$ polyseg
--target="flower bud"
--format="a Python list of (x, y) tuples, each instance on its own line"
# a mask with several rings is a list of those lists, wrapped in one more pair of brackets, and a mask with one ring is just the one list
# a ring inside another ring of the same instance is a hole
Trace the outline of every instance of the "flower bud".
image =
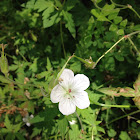
[(5, 54), (4, 53), (4, 49), (2, 45), (2, 50), (0, 60), (0, 67), (1, 71), (3, 74), (7, 74), (9, 72), (8, 61)]
[(85, 63), (85, 65), (87, 68), (94, 69), (95, 67), (95, 61), (94, 63), (91, 57), (89, 59), (85, 59), (85, 61), (89, 62), (87, 63)]

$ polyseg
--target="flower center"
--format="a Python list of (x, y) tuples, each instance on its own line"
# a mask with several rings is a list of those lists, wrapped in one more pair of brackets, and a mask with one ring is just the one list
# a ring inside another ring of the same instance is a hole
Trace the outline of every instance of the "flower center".
[(71, 93), (71, 89), (69, 89), (69, 93)]

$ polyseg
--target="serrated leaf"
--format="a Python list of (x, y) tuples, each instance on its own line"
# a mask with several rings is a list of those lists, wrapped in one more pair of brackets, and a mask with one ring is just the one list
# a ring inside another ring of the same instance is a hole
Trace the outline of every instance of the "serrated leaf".
[(62, 135), (63, 137), (65, 134), (68, 126), (68, 122), (65, 116), (64, 117), (59, 119), (58, 122), (58, 128), (60, 132)]
[(34, 9), (38, 9), (38, 12), (40, 12), (51, 6), (52, 2), (50, 1), (41, 0), (37, 0), (34, 6)]
[(49, 57), (47, 57), (47, 66), (46, 67), (48, 71), (52, 69), (51, 63), (49, 59)]
[(80, 133), (79, 126), (76, 124), (72, 125), (71, 124), (71, 129), (69, 130), (70, 140), (78, 140), (78, 138), (81, 132)]
[(116, 11), (114, 9), (115, 7), (115, 5), (114, 4), (108, 5), (110, 4), (106, 4), (102, 9), (102, 13), (106, 16)]
[(81, 70), (81, 64), (78, 60), (76, 63), (75, 61), (72, 65), (71, 63), (70, 69), (74, 71), (75, 72), (80, 72)]
[(97, 91), (99, 91), (107, 95), (118, 97), (120, 96), (129, 97), (135, 97), (136, 93), (135, 95), (135, 90), (131, 88), (127, 87), (123, 88), (118, 88), (120, 87), (116, 88), (102, 88)]
[(6, 115), (4, 124), (9, 131), (12, 131), (13, 130), (13, 126), (10, 122), (9, 117), (8, 119), (8, 115)]
[(26, 8), (33, 9), (34, 8), (35, 0), (31, 0), (26, 3)]
[(4, 77), (5, 76), (0, 75), (0, 81), (3, 83), (13, 83), (11, 81)]
[(60, 20), (59, 14), (58, 13), (54, 14), (54, 15), (50, 17), (50, 19), (47, 18), (43, 20), (43, 27), (46, 28), (47, 28), (55, 24), (56, 22), (57, 24)]
[(78, 0), (67, 0), (64, 6), (65, 11), (68, 11), (75, 7), (75, 4), (78, 3)]
[(72, 13), (71, 15), (69, 12), (62, 10), (62, 13), (64, 17), (64, 19), (66, 22), (65, 27), (68, 28), (68, 29), (73, 37), (74, 39), (76, 35), (75, 25), (72, 17)]
[(19, 131), (21, 127), (21, 123), (18, 124), (14, 125), (13, 126), (14, 132), (18, 132)]
[(15, 134), (18, 140), (25, 140), (25, 139), (21, 133), (18, 132)]
[(43, 20), (50, 17), (51, 13), (54, 12), (54, 4), (52, 3), (50, 3), (50, 6), (45, 10), (44, 11), (42, 15), (43, 16)]
[(98, 12), (96, 9), (92, 9), (91, 12), (97, 19), (99, 21), (106, 21), (110, 22), (110, 20), (106, 18), (103, 14)]
[(31, 64), (29, 70), (32, 70), (32, 72), (37, 72), (37, 62), (38, 58), (35, 58), (33, 64)]

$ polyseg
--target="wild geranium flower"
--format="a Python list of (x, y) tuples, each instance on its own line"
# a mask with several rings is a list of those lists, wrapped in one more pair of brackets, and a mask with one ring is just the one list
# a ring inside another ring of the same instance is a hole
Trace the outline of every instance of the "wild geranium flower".
[(89, 107), (90, 103), (88, 96), (88, 94), (85, 90), (89, 87), (90, 83), (89, 78), (83, 74), (78, 74), (74, 76), (74, 74), (72, 70), (68, 69), (64, 69), (64, 70), (61, 75), (59, 79), (59, 84), (56, 85), (51, 92), (50, 98), (51, 96), (51, 101), (54, 103), (58, 103), (59, 101), (59, 108), (60, 112), (64, 115), (69, 115), (75, 112), (76, 108), (76, 106), (81, 109), (85, 109), (85, 108)]
[(29, 117), (28, 113), (23, 119), (23, 123), (24, 121), (29, 128), (31, 125), (30, 120), (35, 117), (31, 114)]

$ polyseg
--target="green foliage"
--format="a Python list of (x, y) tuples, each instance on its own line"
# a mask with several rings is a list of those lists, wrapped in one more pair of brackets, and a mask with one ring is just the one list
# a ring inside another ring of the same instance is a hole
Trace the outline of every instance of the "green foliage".
[[(112, 0), (108, 1), (98, 0), (87, 1), (73, 0), (32, 0), (20, 1), (2, 0), (0, 3), (1, 10), (0, 11), (0, 47), (1, 51), (0, 64), (0, 139), (11, 140), (39, 139), (80, 140), (80, 139), (87, 140), (113, 139), (128, 140), (135, 140), (140, 139), (140, 122), (138, 113), (140, 112), (140, 76), (139, 72), (140, 62), (140, 26), (139, 21), (140, 5), (138, 1), (130, 1)], [(87, 75), (90, 80), (90, 86), (87, 90), (90, 101), (90, 107), (83, 109), (77, 108), (74, 114), (67, 116), (62, 115), (59, 111), (58, 106), (50, 101), (50, 92), (57, 83), (62, 71), (66, 67), (73, 70), (75, 74), (79, 73)], [(71, 55), (70, 61), (67, 61)]]

